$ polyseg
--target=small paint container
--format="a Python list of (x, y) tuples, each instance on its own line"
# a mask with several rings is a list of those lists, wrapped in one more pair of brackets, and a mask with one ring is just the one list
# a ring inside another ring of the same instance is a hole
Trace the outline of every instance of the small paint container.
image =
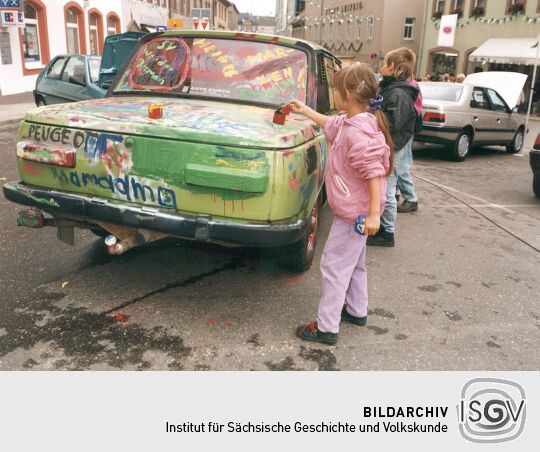
[(148, 114), (149, 118), (154, 119), (159, 119), (163, 117), (163, 106), (162, 104), (154, 103), (155, 104), (150, 104), (148, 107)]
[(284, 125), (285, 124), (286, 116), (284, 113), (279, 110), (278, 110), (274, 112), (273, 123), (280, 125)]
[(364, 235), (365, 224), (366, 216), (364, 215), (359, 215), (355, 223), (354, 228), (355, 232), (361, 235)]

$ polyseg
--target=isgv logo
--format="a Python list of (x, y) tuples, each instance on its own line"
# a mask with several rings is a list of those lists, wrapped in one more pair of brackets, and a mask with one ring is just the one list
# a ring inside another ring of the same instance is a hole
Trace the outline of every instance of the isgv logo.
[(493, 378), (476, 378), (465, 384), (461, 392), (461, 399), (457, 407), (458, 421), (460, 433), (466, 440), (477, 443), (497, 443), (510, 441), (515, 439), (523, 432), (526, 416), (526, 399), (524, 389), (518, 384), (512, 381)]

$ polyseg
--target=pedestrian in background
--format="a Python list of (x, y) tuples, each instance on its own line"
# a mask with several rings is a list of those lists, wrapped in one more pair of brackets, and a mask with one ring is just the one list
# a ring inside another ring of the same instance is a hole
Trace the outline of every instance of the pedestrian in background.
[(457, 83), (463, 83), (466, 77), (465, 74), (461, 73), (457, 75), (456, 80)]
[(383, 111), (387, 116), (395, 151), (394, 156), (394, 169), (388, 179), (385, 207), (381, 219), (381, 226), (377, 234), (368, 238), (367, 244), (373, 246), (386, 246), (391, 247), (395, 245), (395, 240), (394, 236), (397, 211), (396, 191), (398, 175), (401, 179), (400, 190), (404, 198), (403, 211), (411, 212), (418, 210), (418, 201), (410, 171), (412, 163), (412, 145), (417, 117), (417, 112), (414, 106), (420, 90), (410, 84), (416, 60), (413, 50), (403, 47), (391, 51), (386, 55), (384, 64), (381, 70), (382, 80), (379, 86), (383, 101)]
[[(330, 117), (320, 114), (298, 101), (291, 102), (293, 111), (305, 115), (324, 128), (331, 144), (330, 156), (325, 175), (325, 183), (329, 204), (334, 214), (334, 218), (321, 260), (322, 290), (317, 320), (297, 328), (296, 335), (306, 341), (319, 342), (332, 345), (336, 343), (341, 319), (361, 327), (366, 324), (368, 299), (367, 284), (367, 275), (365, 263), (367, 235), (375, 234), (379, 230), (381, 212), (385, 205), (386, 177), (392, 170), (391, 138), (386, 119), (382, 110), (382, 99), (377, 96), (378, 86), (373, 72), (366, 63), (356, 63), (338, 71), (333, 78), (336, 109), (346, 114)], [(365, 217), (363, 233), (356, 228), (362, 217)]]

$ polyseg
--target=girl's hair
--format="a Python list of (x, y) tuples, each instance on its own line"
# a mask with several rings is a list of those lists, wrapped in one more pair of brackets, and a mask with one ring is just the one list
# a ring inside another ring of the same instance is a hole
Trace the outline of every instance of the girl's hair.
[[(339, 93), (342, 99), (346, 100), (351, 96), (358, 102), (370, 106), (370, 102), (374, 101), (378, 93), (378, 85), (374, 73), (368, 64), (358, 62), (343, 68), (336, 72), (333, 81), (334, 87)], [(390, 133), (387, 119), (385, 113), (379, 108), (370, 108), (370, 111), (376, 118), (379, 128), (383, 134), (386, 142), (390, 149), (390, 166), (387, 172), (387, 177), (393, 170), (393, 163), (394, 145)]]
[(416, 65), (416, 55), (410, 48), (402, 47), (386, 53), (385, 62), (386, 66), (394, 65), (394, 77), (398, 80), (407, 80), (411, 78), (413, 74), (415, 63)]

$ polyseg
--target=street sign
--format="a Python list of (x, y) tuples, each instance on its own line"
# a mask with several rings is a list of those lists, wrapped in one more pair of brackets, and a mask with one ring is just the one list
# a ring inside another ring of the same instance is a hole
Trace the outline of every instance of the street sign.
[(211, 21), (211, 9), (207, 8), (192, 8), (191, 13), (193, 24), (193, 28), (197, 30), (210, 30), (212, 26)]
[(21, 1), (19, 0), (0, 0), (0, 8), (12, 8), (19, 9), (21, 5), (20, 6)]
[(2, 10), (0, 16), (1, 14), (1, 22), (2, 26), (13, 26), (24, 27), (24, 13), (20, 11), (10, 10)]

